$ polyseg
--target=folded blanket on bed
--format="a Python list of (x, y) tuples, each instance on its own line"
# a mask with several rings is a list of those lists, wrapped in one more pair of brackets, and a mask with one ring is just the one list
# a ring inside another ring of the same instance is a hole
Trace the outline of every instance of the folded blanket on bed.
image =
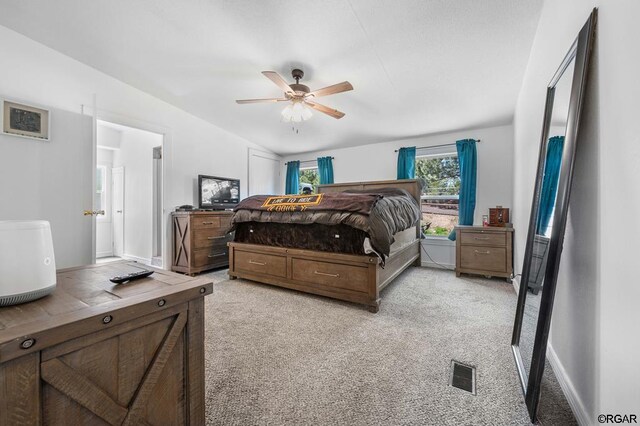
[(377, 202), (383, 196), (373, 193), (345, 194), (347, 193), (330, 193), (328, 194), (298, 195), (270, 196), (266, 195), (258, 195), (249, 197), (243, 200), (236, 206), (235, 211), (242, 210), (274, 211), (279, 212), (312, 211), (337, 211), (358, 213), (368, 215)]
[[(310, 224), (316, 223), (327, 225), (343, 224), (366, 232), (375, 250), (385, 256), (389, 255), (391, 245), (394, 241), (394, 234), (416, 225), (420, 218), (420, 209), (417, 202), (407, 191), (393, 188), (388, 188), (372, 191), (353, 191), (340, 193), (320, 194), (312, 196), (281, 196), (277, 197), (255, 196), (243, 200), (236, 208), (232, 223), (232, 231), (238, 223), (252, 222), (271, 223)], [(298, 199), (307, 199), (297, 204)], [(332, 201), (323, 204), (327, 199)]]

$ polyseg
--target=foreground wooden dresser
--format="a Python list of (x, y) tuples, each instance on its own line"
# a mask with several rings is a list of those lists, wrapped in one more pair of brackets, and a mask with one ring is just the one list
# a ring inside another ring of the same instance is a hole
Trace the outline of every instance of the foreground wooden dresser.
[(49, 296), (27, 304), (0, 308), (0, 425), (204, 425), (204, 296), (212, 292), (211, 282), (157, 270), (151, 277), (125, 284), (116, 285), (107, 280), (112, 276), (140, 270), (136, 263), (116, 263), (59, 271), (56, 291)]
[(173, 253), (171, 270), (191, 275), (215, 268), (229, 266), (229, 254), (227, 243), (233, 240), (233, 235), (227, 232), (230, 227), (233, 212), (229, 211), (185, 211), (172, 213), (173, 231)]
[(456, 276), (465, 273), (503, 277), (510, 283), (513, 270), (513, 228), (465, 226), (460, 225), (456, 228)]

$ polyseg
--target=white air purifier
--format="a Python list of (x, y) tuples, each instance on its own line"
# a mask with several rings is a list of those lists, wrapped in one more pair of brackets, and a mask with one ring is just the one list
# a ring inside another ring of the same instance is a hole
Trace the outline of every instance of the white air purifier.
[(56, 288), (56, 270), (50, 224), (46, 221), (0, 221), (0, 307), (28, 302), (46, 296)]

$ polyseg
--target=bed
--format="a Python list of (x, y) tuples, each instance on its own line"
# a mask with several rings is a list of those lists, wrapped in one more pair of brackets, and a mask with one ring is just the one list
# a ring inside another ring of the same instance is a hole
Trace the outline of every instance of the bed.
[[(350, 200), (362, 200), (362, 206), (340, 206), (353, 211), (367, 208), (367, 194), (378, 195), (373, 205), (378, 209), (385, 203), (402, 201), (402, 197), (392, 197), (394, 191), (404, 193), (410, 202), (404, 201), (400, 208), (417, 211), (411, 223), (407, 222), (413, 213), (397, 214), (405, 218), (395, 224), (394, 233), (389, 236), (357, 223), (349, 222), (354, 215), (343, 216), (338, 224), (311, 226), (306, 223), (278, 223), (286, 213), (287, 207), (277, 204), (283, 201), (276, 197), (256, 198), (255, 203), (263, 203), (261, 207), (270, 206), (269, 211), (280, 211), (284, 213), (264, 213), (246, 206), (236, 211), (232, 222), (236, 233), (234, 241), (229, 243), (229, 275), (231, 279), (241, 278), (365, 305), (373, 312), (378, 312), (380, 304), (380, 292), (410, 265), (420, 266), (420, 186), (418, 180), (395, 180), (367, 182), (345, 183), (318, 186), (318, 193), (325, 203), (340, 195), (331, 195), (348, 191)], [(305, 200), (311, 205), (318, 200), (316, 196)], [(291, 212), (293, 219), (287, 219), (293, 222), (299, 213)]]

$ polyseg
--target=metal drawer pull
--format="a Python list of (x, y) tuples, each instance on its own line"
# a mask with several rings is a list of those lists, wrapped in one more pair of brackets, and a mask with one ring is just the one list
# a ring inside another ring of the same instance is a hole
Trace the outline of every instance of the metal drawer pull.
[(212, 254), (208, 255), (208, 258), (210, 258), (222, 256), (226, 255), (226, 252), (222, 252), (217, 254)]
[(249, 263), (252, 264), (256, 265), (265, 266), (266, 264), (266, 262), (257, 262), (253, 260), (249, 260)]
[(226, 234), (225, 236), (214, 236), (206, 238), (209, 240), (220, 239), (226, 238)]
[(473, 251), (477, 254), (489, 255), (490, 253), (490, 251), (483, 252), (476, 250)]
[(489, 240), (489, 237), (474, 237), (475, 240)]
[(215, 223), (213, 222), (202, 222), (203, 225), (212, 225)]
[(316, 271), (314, 271), (314, 274), (325, 276), (334, 277), (334, 278), (338, 278), (341, 276), (338, 274), (332, 274)]

